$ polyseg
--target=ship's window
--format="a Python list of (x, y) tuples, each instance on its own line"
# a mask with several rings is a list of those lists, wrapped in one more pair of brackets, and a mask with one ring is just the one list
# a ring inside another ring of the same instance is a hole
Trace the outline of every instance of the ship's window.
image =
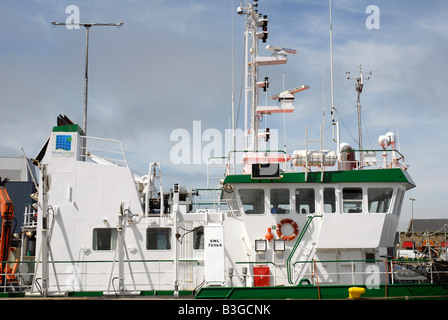
[(365, 256), (366, 263), (375, 263), (375, 253), (371, 253), (367, 252), (366, 251)]
[(115, 228), (96, 228), (94, 229), (93, 230), (93, 250), (116, 250), (117, 236), (117, 229)]
[(295, 194), (296, 212), (299, 213), (307, 214), (311, 213), (315, 213), (315, 196), (314, 189), (295, 189)]
[(323, 192), (324, 204), (324, 212), (329, 213), (335, 213), (336, 211), (336, 204), (335, 189), (333, 188), (325, 188)]
[(360, 188), (344, 188), (343, 191), (343, 212), (346, 213), (358, 213), (362, 212), (362, 189)]
[(239, 193), (244, 210), (246, 214), (264, 214), (265, 210), (264, 205), (264, 189), (239, 189)]
[(271, 213), (277, 214), (281, 214), (290, 213), (290, 204), (289, 189), (271, 189), (270, 192), (270, 207)]
[(193, 230), (193, 248), (196, 249), (204, 249), (204, 229), (203, 227), (199, 227)]
[(393, 188), (368, 188), (368, 202), (369, 212), (374, 213), (388, 213), (391, 202), (393, 192)]
[(171, 228), (148, 228), (147, 231), (147, 235), (146, 248), (149, 250), (170, 250), (171, 248)]

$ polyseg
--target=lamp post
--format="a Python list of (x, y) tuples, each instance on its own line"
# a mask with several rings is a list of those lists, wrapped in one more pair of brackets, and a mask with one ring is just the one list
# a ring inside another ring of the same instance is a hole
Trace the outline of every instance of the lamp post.
[(409, 198), (409, 199), (411, 202), (411, 222), (412, 220), (411, 228), (412, 236), (413, 252), (415, 252), (414, 235), (414, 204), (415, 198)]
[(89, 41), (89, 29), (94, 26), (108, 26), (121, 27), (123, 24), (123, 22), (117, 23), (58, 23), (53, 21), (52, 24), (54, 26), (60, 26), (62, 25), (67, 26), (67, 25), (74, 26), (81, 26), (85, 27), (86, 31), (86, 52), (85, 65), (84, 88), (84, 110), (83, 125), (84, 135), (87, 136), (87, 106), (88, 84), (88, 63)]

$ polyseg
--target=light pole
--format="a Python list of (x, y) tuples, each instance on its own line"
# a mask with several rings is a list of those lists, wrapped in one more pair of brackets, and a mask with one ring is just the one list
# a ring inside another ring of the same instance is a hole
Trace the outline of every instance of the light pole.
[(415, 253), (414, 235), (414, 204), (415, 198), (409, 198), (409, 199), (411, 202), (411, 219), (412, 223), (411, 225), (412, 239), (413, 249), (413, 253)]
[(60, 25), (69, 26), (82, 26), (86, 28), (86, 52), (85, 65), (84, 88), (84, 111), (83, 124), (84, 136), (88, 135), (87, 134), (87, 106), (88, 84), (88, 63), (89, 41), (89, 29), (94, 26), (110, 26), (121, 27), (123, 24), (123, 22), (117, 23), (58, 23), (53, 21), (52, 24), (54, 26), (62, 26)]

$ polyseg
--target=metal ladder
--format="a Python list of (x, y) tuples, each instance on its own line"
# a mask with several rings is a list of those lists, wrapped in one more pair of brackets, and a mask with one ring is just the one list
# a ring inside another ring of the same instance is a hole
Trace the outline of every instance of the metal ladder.
[(296, 242), (287, 259), (287, 271), (288, 283), (292, 285), (293, 284), (294, 284), (292, 277), (292, 269), (291, 262), (292, 258), (305, 234), (313, 219), (317, 217), (322, 217), (322, 215), (314, 215), (312, 216), (308, 216), (308, 217), (307, 221), (298, 238)]

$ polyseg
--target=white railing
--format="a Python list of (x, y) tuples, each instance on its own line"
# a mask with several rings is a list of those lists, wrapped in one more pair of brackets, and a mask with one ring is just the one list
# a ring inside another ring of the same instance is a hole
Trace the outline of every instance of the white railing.
[(371, 150), (359, 150), (341, 151), (341, 158), (348, 158), (343, 156), (352, 152), (355, 156), (354, 159), (347, 160), (343, 160), (339, 159), (339, 168), (349, 167), (352, 169), (357, 169), (380, 168), (384, 169), (393, 168), (401, 168), (406, 170), (407, 166), (404, 161), (404, 156), (397, 150), (369, 149)]
[[(329, 170), (351, 170), (400, 168), (406, 170), (407, 166), (404, 161), (404, 157), (398, 150), (388, 149), (354, 150), (343, 150), (338, 156), (336, 162), (327, 165), (323, 162), (316, 165), (311, 164), (308, 160), (306, 165), (293, 165), (291, 161), (292, 159), (284, 150), (261, 150), (257, 151), (243, 150), (238, 150), (230, 151), (226, 157), (209, 157), (207, 164), (207, 187), (212, 186), (211, 181), (220, 179), (224, 179), (226, 175), (233, 174), (241, 174), (245, 164), (249, 164), (254, 161), (251, 156), (262, 163), (280, 163), (280, 169), (286, 172), (296, 172), (302, 170), (307, 173), (314, 170), (318, 171)], [(324, 154), (324, 151), (316, 151), (316, 152)], [(217, 173), (216, 169), (220, 169)], [(217, 181), (216, 185), (220, 185)]]
[(107, 165), (112, 165), (119, 166), (128, 167), (128, 163), (127, 160), (122, 143), (118, 140), (107, 139), (83, 136), (81, 138), (80, 159), (84, 161), (88, 161), (100, 164)]
[[(438, 273), (444, 275), (446, 271), (439, 272), (433, 269), (430, 261), (386, 260), (352, 260), (326, 261), (313, 260), (309, 261), (299, 261), (294, 264), (296, 270), (308, 269), (299, 276), (297, 272), (294, 285), (310, 284), (316, 286), (323, 285), (340, 284), (343, 277), (343, 284), (350, 285), (381, 285), (398, 283), (402, 280), (412, 280), (421, 282), (438, 283)], [(52, 288), (47, 292), (55, 294), (65, 294), (69, 292), (94, 291), (117, 293), (117, 283), (118, 267), (113, 265), (113, 261), (57, 261), (49, 263), (53, 265), (49, 283)], [(125, 286), (127, 290), (134, 289), (141, 291), (173, 291), (175, 276), (174, 260), (137, 260), (125, 262), (132, 271), (132, 275), (127, 274), (125, 278)], [(283, 273), (276, 269), (284, 268), (284, 264), (277, 264), (273, 262), (265, 261), (250, 262), (241, 260), (234, 265), (241, 266), (232, 271), (232, 275), (227, 274), (227, 283), (231, 286), (238, 286), (253, 287), (257, 277), (269, 277), (271, 286), (284, 284), (286, 280)], [(20, 292), (33, 295), (42, 294), (42, 279), (33, 272), (39, 267), (36, 261), (7, 261), (11, 265), (17, 262), (22, 265), (21, 270), (25, 270), (27, 264), (29, 272), (15, 272), (13, 281), (1, 281), (0, 286), (0, 292)], [(179, 290), (191, 291), (201, 285), (203, 278), (203, 263), (198, 260), (184, 260), (180, 259), (178, 276)], [(399, 266), (422, 270), (415, 273), (418, 278), (400, 278)], [(255, 265), (263, 265), (270, 266), (270, 274), (258, 275), (253, 273), (251, 268)], [(13, 274), (0, 274), (0, 279)], [(376, 266), (375, 270), (369, 269), (368, 266)], [(341, 265), (345, 267), (345, 271), (336, 271), (342, 269)], [(241, 283), (237, 283), (236, 279), (242, 279)], [(56, 270), (58, 272), (56, 276), (52, 273)]]
[[(401, 281), (437, 282), (437, 274), (444, 275), (445, 271), (440, 272), (433, 269), (431, 260), (417, 260), (413, 261), (407, 260), (394, 259), (392, 260), (342, 260), (336, 261), (332, 260), (324, 261), (315, 260), (307, 261), (298, 261), (294, 263), (293, 271), (295, 279), (295, 284), (297, 284), (303, 279), (308, 279), (313, 285), (322, 284), (332, 284), (336, 279), (340, 280), (343, 276), (350, 285), (360, 285), (367, 281), (371, 285), (388, 283), (389, 284), (399, 283)], [(408, 271), (406, 276), (401, 272), (403, 269)], [(344, 266), (346, 271), (341, 272)]]
[(198, 188), (200, 189), (194, 189), (200, 193), (193, 198), (193, 209), (200, 212), (202, 210), (212, 210), (218, 212), (220, 212), (228, 210), (228, 200), (221, 199), (222, 188), (217, 188), (213, 189), (203, 188), (204, 189)]
[(37, 227), (37, 210), (36, 210), (31, 206), (33, 205), (27, 205), (25, 208), (23, 224), (23, 227), (29, 228), (33, 228)]
[[(118, 270), (117, 261), (49, 261), (51, 271), (49, 283), (50, 287), (49, 294), (66, 294), (69, 292), (92, 292), (96, 291), (103, 292), (107, 294), (119, 294), (118, 289)], [(176, 272), (174, 265), (174, 260), (134, 260), (124, 262), (130, 272), (125, 275), (125, 287), (127, 291), (152, 291), (156, 292), (165, 291), (174, 291)], [(201, 270), (199, 260), (181, 259), (179, 262), (179, 266), (177, 274), (179, 290), (192, 291), (199, 286), (202, 280), (200, 274)], [(24, 274), (16, 274), (18, 280), (28, 276), (32, 281), (22, 282), (19, 287), (16, 283), (16, 291), (21, 290), (32, 295), (38, 295), (42, 294), (42, 279), (38, 273), (30, 273)], [(21, 263), (31, 263), (34, 269), (40, 269), (39, 263), (32, 261), (33, 262), (22, 261)], [(11, 287), (11, 283), (6, 285)], [(57, 272), (56, 276), (53, 272)]]

